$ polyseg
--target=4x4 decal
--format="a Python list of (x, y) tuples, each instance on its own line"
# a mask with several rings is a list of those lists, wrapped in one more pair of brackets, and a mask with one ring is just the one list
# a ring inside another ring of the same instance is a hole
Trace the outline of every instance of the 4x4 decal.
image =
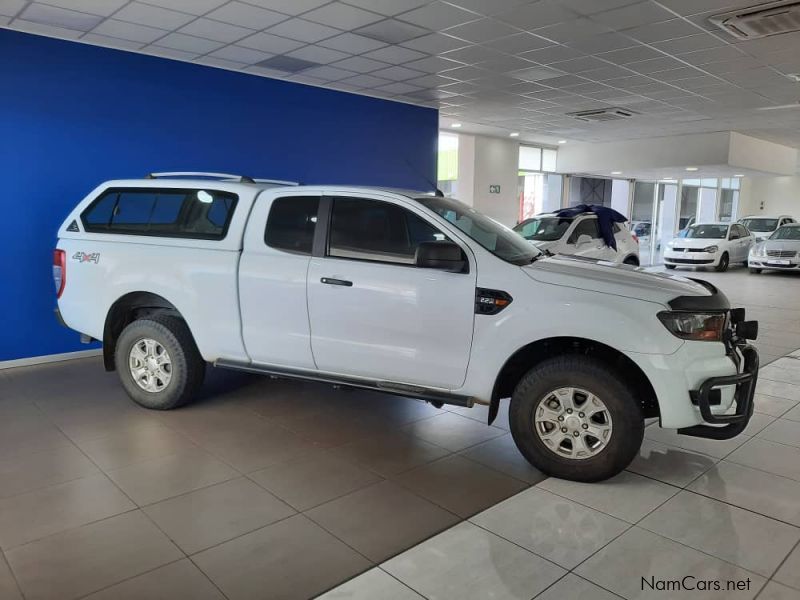
[(81, 263), (89, 263), (89, 262), (97, 264), (99, 263), (100, 253), (98, 252), (89, 253), (81, 252), (76, 252), (71, 258)]

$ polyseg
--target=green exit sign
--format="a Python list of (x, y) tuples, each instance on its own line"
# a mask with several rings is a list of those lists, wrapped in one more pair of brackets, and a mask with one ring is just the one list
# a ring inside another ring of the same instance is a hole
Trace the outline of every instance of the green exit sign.
[(499, 194), (501, 190), (501, 186), (499, 185), (490, 185), (489, 188), (489, 193), (492, 194)]

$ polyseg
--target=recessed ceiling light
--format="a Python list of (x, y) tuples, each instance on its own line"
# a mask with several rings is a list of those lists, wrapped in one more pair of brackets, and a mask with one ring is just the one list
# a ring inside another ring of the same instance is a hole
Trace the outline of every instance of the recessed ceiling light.
[(686, 167), (686, 171), (695, 172), (693, 171), (698, 171), (698, 167)]
[(620, 175), (623, 173), (620, 171), (611, 171), (611, 175)]
[(562, 144), (562, 145), (567, 143), (567, 140), (558, 140), (557, 144)]
[(510, 135), (508, 136), (513, 137), (518, 137), (520, 135), (519, 132), (512, 132), (508, 134)]
[(746, 176), (743, 174), (735, 174), (734, 177), (740, 178)]
[(451, 124), (451, 128), (461, 128), (462, 126), (462, 124), (457, 122)]

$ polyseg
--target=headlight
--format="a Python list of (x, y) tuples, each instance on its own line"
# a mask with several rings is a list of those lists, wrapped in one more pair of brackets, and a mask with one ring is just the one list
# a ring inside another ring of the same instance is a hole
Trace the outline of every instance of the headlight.
[(664, 311), (657, 314), (659, 319), (672, 334), (681, 339), (699, 341), (722, 341), (726, 318), (723, 313), (689, 313)]
[(673, 247), (674, 243), (674, 240), (672, 240), (667, 243), (668, 248), (669, 247)]
[(710, 246), (709, 246), (703, 249), (704, 252), (709, 253), (714, 253), (718, 251), (718, 246), (714, 245)]

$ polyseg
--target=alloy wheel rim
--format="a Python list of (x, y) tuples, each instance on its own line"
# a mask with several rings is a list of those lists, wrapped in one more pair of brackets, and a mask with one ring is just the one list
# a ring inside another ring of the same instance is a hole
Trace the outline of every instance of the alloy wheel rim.
[(549, 450), (560, 457), (575, 460), (584, 460), (596, 456), (606, 448), (612, 436), (613, 425), (609, 409), (601, 399), (587, 390), (573, 387), (563, 387), (554, 390), (543, 396), (536, 408), (533, 425), (538, 437)]
[(169, 385), (173, 373), (171, 357), (164, 346), (152, 338), (141, 338), (132, 345), (129, 355), (129, 367), (132, 378), (141, 389), (151, 393), (156, 393), (161, 391)]

